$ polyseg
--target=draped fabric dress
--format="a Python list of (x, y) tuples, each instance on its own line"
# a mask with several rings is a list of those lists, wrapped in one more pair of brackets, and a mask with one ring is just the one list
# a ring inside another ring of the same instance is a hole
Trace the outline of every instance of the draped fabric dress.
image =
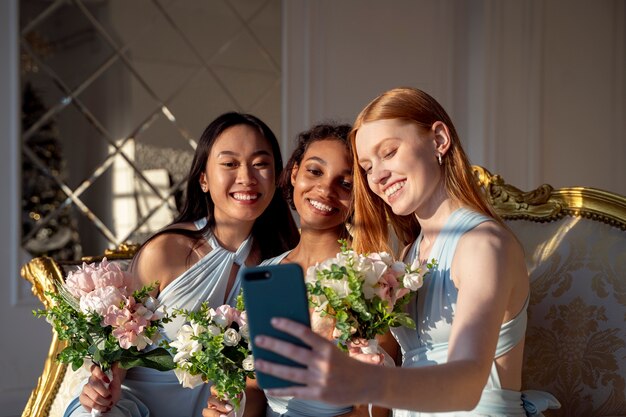
[[(266, 415), (268, 417), (334, 417), (348, 412), (352, 410), (351, 406), (346, 407), (333, 405), (317, 401), (305, 400), (289, 397), (273, 397), (266, 394), (268, 405)], [(264, 261), (260, 265), (275, 265), (281, 263), (282, 260), (289, 255), (290, 250), (278, 256)]]
[[(164, 372), (138, 367), (129, 369), (123, 382), (121, 399), (106, 416), (122, 417), (200, 417), (210, 395), (210, 384), (203, 384), (192, 389), (182, 387), (173, 371)], [(234, 253), (221, 247), (210, 231), (205, 237), (212, 249), (208, 254), (164, 288), (158, 296), (157, 301), (169, 310), (178, 309), (197, 310), (204, 301), (208, 301), (211, 306), (218, 307), (226, 300), (228, 304), (235, 305), (240, 283), (236, 281), (226, 299), (226, 292), (231, 270), (234, 264), (243, 265), (249, 254), (252, 246), (252, 236), (248, 237)], [(165, 324), (162, 332), (164, 339), (171, 340), (176, 338), (177, 331), (184, 323), (184, 318), (179, 317)], [(76, 397), (70, 403), (63, 417), (87, 417), (91, 414), (83, 408)], [(194, 222), (199, 230), (206, 225), (206, 218)]]
[[(438, 264), (433, 272), (425, 279), (423, 287), (418, 290), (417, 295), (409, 304), (408, 311), (418, 327), (414, 330), (403, 327), (395, 328), (391, 330), (403, 351), (403, 367), (419, 367), (443, 363), (447, 361), (448, 346), (452, 324), (454, 318), (458, 292), (450, 276), (450, 270), (457, 243), (463, 234), (484, 222), (492, 219), (461, 207), (452, 213), (434, 243), (429, 259), (436, 259)], [(475, 416), (506, 416), (510, 417), (541, 416), (541, 411), (550, 408), (559, 408), (559, 403), (553, 396), (545, 392), (535, 391), (522, 392), (502, 389), (494, 359), (489, 378), (477, 407), (469, 412), (435, 413), (422, 413), (404, 410), (394, 410), (394, 417)], [(512, 350), (523, 338), (526, 330), (528, 298), (521, 311), (511, 320), (501, 326), (495, 357), (497, 358)], [(412, 263), (419, 255), (419, 245), (422, 238), (421, 233), (407, 254), (405, 262)]]

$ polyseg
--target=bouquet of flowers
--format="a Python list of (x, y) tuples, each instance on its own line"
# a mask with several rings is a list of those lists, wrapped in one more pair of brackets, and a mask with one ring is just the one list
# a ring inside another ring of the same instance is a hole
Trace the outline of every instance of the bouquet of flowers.
[(254, 365), (250, 345), (246, 313), (244, 310), (243, 299), (240, 294), (237, 300), (237, 308), (225, 304), (213, 310), (205, 301), (198, 311), (191, 312), (184, 310), (176, 310), (175, 314), (180, 314), (186, 318), (188, 322), (179, 329), (176, 340), (165, 344), (173, 353), (176, 366), (175, 372), (179, 380), (184, 387), (192, 388), (200, 384), (211, 381), (219, 397), (231, 401), (237, 410), (240, 403), (240, 396), (245, 390), (247, 377), (254, 378)]
[(343, 350), (347, 350), (347, 341), (360, 338), (368, 340), (375, 344), (374, 338), (387, 332), (390, 327), (406, 326), (415, 329), (415, 323), (403, 310), (403, 306), (409, 301), (411, 293), (416, 291), (422, 286), (424, 278), (436, 264), (435, 260), (423, 265), (416, 263), (409, 265), (396, 261), (385, 252), (360, 255), (349, 249), (345, 241), (339, 241), (342, 245), (341, 250), (335, 257), (310, 267), (307, 271), (305, 278), (310, 302), (316, 312), (322, 316), (330, 316), (335, 322), (334, 334), (338, 337), (339, 345)]
[(175, 368), (170, 353), (162, 348), (143, 350), (149, 345), (153, 345), (159, 340), (162, 324), (170, 320), (162, 309), (157, 308), (156, 301), (148, 293), (155, 289), (154, 285), (135, 290), (132, 275), (120, 269), (118, 265), (108, 262), (105, 257), (101, 263), (84, 264), (76, 270), (69, 273), (64, 283), (57, 283), (58, 294), (52, 293), (47, 294), (53, 299), (53, 306), (47, 310), (34, 311), (35, 316), (45, 318), (54, 328), (60, 340), (66, 341), (67, 345), (57, 358), (60, 362), (70, 364), (75, 371), (82, 366), (85, 359), (90, 359), (107, 373), (115, 361), (124, 369), (136, 366), (142, 366), (162, 370), (169, 370)]

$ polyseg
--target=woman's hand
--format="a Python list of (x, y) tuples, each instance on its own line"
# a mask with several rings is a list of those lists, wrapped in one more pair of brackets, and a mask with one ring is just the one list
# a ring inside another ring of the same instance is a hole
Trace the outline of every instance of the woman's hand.
[(210, 390), (211, 390), (211, 395), (207, 402), (207, 407), (203, 409), (202, 414), (203, 417), (218, 417), (229, 416), (233, 410), (233, 406), (229, 402), (225, 400), (220, 400), (218, 395), (213, 385)]
[(84, 386), (80, 395), (79, 400), (82, 406), (88, 411), (95, 409), (104, 413), (109, 411), (119, 401), (121, 394), (121, 384), (127, 371), (121, 369), (116, 362), (111, 369), (111, 379), (98, 365), (92, 365), (90, 370), (91, 374), (87, 382)]
[(298, 363), (306, 366), (306, 368), (293, 367), (260, 360), (255, 361), (255, 370), (303, 385), (284, 388), (268, 390), (268, 394), (276, 396), (293, 396), (304, 399), (317, 400), (342, 405), (358, 403), (367, 404), (373, 394), (372, 389), (376, 384), (370, 383), (375, 377), (378, 367), (371, 366), (351, 358), (337, 348), (335, 344), (316, 334), (308, 327), (287, 319), (276, 318), (271, 321), (274, 327), (303, 341), (310, 349), (304, 348), (290, 343), (266, 336), (256, 336), (255, 343), (260, 347), (291, 359)]
[(349, 341), (347, 345), (348, 351), (349, 356), (353, 358), (362, 362), (377, 365), (383, 363), (384, 357), (384, 353), (364, 353), (364, 349), (369, 347), (369, 341), (365, 339), (361, 338), (356, 338)]

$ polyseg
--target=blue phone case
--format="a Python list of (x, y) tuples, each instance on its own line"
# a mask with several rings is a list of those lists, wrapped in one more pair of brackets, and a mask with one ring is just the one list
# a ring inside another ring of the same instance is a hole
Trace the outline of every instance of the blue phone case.
[[(239, 272), (243, 290), (245, 306), (247, 312), (251, 341), (257, 335), (266, 335), (285, 340), (303, 347), (308, 347), (299, 340), (272, 327), (269, 320), (274, 317), (284, 317), (306, 325), (310, 327), (310, 321), (306, 288), (301, 267), (297, 264), (280, 264), (247, 268), (242, 268)], [(253, 342), (252, 349), (255, 358), (292, 366), (305, 367), (285, 357), (257, 347)], [(257, 372), (256, 375), (259, 386), (263, 389), (293, 386), (298, 384), (263, 373)]]

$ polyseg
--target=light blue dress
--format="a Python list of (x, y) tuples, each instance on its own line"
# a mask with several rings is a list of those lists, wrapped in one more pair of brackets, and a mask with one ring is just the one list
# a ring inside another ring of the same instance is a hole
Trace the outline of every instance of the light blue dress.
[[(200, 417), (210, 395), (210, 384), (204, 384), (192, 389), (182, 387), (173, 371), (162, 372), (152, 369), (138, 367), (129, 369), (122, 386), (122, 396), (117, 405), (105, 416), (123, 417)], [(206, 236), (212, 250), (200, 260), (168, 285), (158, 296), (159, 304), (166, 306), (168, 311), (180, 308), (191, 310), (197, 310), (203, 301), (207, 301), (216, 308), (224, 303), (228, 281), (233, 264), (243, 265), (249, 254), (252, 246), (252, 237), (248, 237), (234, 253), (221, 247), (210, 231)], [(165, 324), (162, 333), (165, 339), (174, 340), (178, 330), (184, 322), (184, 317), (179, 317)], [(76, 397), (69, 405), (63, 417), (87, 417), (91, 415), (81, 405)], [(240, 282), (235, 282), (226, 302), (232, 305), (236, 302), (236, 297), (239, 292)], [(206, 223), (206, 218), (195, 222), (196, 228), (201, 229)]]
[[(423, 287), (418, 290), (417, 299), (410, 302), (408, 311), (418, 327), (414, 330), (403, 327), (391, 329), (402, 350), (403, 358), (403, 367), (418, 367), (444, 363), (447, 361), (448, 345), (457, 299), (458, 292), (450, 276), (450, 270), (457, 243), (463, 234), (484, 222), (492, 219), (467, 209), (462, 208), (453, 212), (435, 241), (430, 256), (437, 260), (438, 264), (434, 271), (425, 279)], [(559, 403), (553, 396), (545, 392), (531, 391), (520, 392), (502, 389), (494, 359), (489, 378), (477, 407), (469, 412), (435, 413), (422, 413), (404, 410), (394, 410), (393, 417), (476, 416), (506, 416), (510, 417), (541, 416), (541, 411), (550, 408), (559, 408)], [(500, 357), (509, 351), (521, 341), (526, 331), (528, 298), (521, 312), (513, 319), (502, 325), (497, 345), (495, 358)], [(422, 238), (421, 233), (405, 257), (405, 262), (412, 263), (419, 255), (419, 244)]]
[[(266, 413), (266, 417), (334, 417), (352, 411), (352, 407), (338, 406), (317, 401), (305, 400), (289, 397), (275, 397), (266, 395), (268, 405)], [(288, 251), (278, 256), (264, 261), (260, 265), (275, 265), (280, 263), (284, 258), (288, 256), (291, 251)]]

